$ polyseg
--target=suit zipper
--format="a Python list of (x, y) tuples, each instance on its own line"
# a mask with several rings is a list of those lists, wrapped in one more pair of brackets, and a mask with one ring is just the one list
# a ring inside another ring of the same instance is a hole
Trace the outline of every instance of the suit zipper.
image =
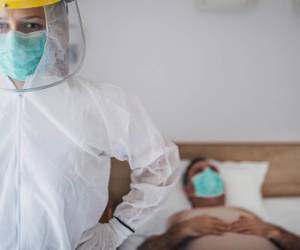
[(22, 146), (21, 148), (22, 140), (22, 126), (23, 106), (23, 93), (19, 94), (18, 117), (18, 122), (17, 151), (17, 202), (17, 250), (21, 250), (21, 236), (22, 238), (21, 232), (22, 228), (21, 221), (21, 188), (22, 182), (21, 178), (22, 162)]

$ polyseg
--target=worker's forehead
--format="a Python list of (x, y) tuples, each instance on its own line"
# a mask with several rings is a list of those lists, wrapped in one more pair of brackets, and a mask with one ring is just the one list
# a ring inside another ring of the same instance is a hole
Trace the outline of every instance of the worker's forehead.
[(12, 10), (3, 8), (0, 8), (0, 18), (2, 19), (6, 19), (10, 18), (17, 19), (36, 18), (45, 19), (45, 14), (44, 9), (43, 7), (39, 7), (37, 8), (18, 9), (16, 9)]

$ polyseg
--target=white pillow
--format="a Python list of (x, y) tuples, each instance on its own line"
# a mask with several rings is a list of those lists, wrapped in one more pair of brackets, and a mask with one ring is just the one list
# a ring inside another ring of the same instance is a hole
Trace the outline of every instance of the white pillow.
[(251, 162), (247, 161), (241, 162), (235, 162), (231, 161), (221, 162), (213, 160), (209, 161), (216, 166), (219, 170), (222, 177), (225, 183), (226, 206), (231, 206), (240, 207), (248, 210), (263, 218), (263, 219), (267, 219), (261, 191), (264, 180), (269, 166), (268, 162)]

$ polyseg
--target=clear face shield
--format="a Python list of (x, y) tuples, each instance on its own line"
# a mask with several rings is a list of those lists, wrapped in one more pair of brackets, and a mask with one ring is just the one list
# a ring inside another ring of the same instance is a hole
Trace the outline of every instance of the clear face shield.
[(85, 42), (81, 19), (77, 2), (76, 0), (0, 0), (0, 89), (3, 90), (22, 92), (39, 90), (51, 87), (61, 83), (76, 73), (80, 67), (85, 54)]

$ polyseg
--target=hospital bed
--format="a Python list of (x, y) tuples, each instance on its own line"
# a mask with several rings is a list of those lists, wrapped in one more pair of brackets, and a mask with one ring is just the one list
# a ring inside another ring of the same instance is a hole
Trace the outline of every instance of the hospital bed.
[[(179, 143), (180, 154), (182, 159), (181, 167), (185, 167), (189, 160), (202, 156), (222, 162), (225, 161), (231, 161), (240, 162), (244, 161), (259, 162), (269, 162), (269, 168), (261, 189), (262, 198), (262, 202), (269, 221), (273, 222), (296, 234), (300, 235), (300, 151), (300, 144), (294, 143), (214, 143), (189, 144)], [(131, 237), (119, 248), (122, 250), (135, 250), (148, 236), (162, 233), (165, 229), (165, 224), (168, 217), (174, 212), (189, 208), (187, 202), (182, 202), (180, 197), (174, 197), (174, 191), (162, 206), (161, 212), (155, 215), (153, 222), (149, 221), (146, 226)], [(113, 160), (110, 184), (110, 200), (107, 208), (101, 219), (102, 223), (110, 219), (114, 209), (121, 201), (121, 197), (129, 191), (129, 172), (128, 164), (126, 163)], [(160, 220), (160, 225), (156, 222)]]

